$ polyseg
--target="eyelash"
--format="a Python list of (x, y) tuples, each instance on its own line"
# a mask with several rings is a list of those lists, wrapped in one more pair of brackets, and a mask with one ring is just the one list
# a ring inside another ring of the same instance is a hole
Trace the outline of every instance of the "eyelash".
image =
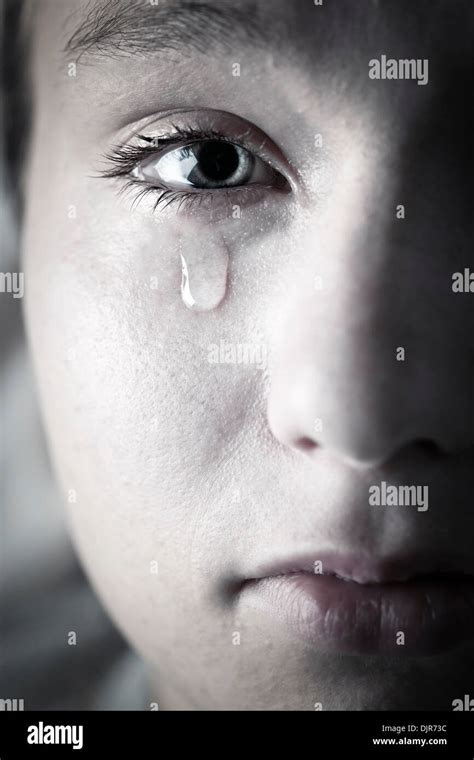
[[(228, 142), (248, 150), (245, 145), (237, 140), (231, 139), (215, 130), (173, 126), (171, 134), (155, 138), (149, 137), (140, 134), (136, 135), (138, 139), (148, 144), (139, 146), (127, 145), (117, 147), (103, 157), (112, 167), (100, 173), (100, 177), (108, 179), (128, 179), (118, 194), (132, 191), (136, 194), (131, 207), (136, 206), (140, 201), (152, 194), (157, 196), (152, 211), (164, 210), (174, 204), (178, 204), (178, 211), (195, 204), (201, 205), (205, 199), (213, 196), (216, 190), (203, 190), (198, 193), (184, 190), (172, 190), (163, 186), (149, 184), (141, 180), (137, 180), (130, 176), (135, 167), (148, 157), (160, 156), (166, 149), (205, 140), (218, 140), (222, 142)], [(246, 187), (219, 189), (220, 196), (238, 190), (243, 191)]]

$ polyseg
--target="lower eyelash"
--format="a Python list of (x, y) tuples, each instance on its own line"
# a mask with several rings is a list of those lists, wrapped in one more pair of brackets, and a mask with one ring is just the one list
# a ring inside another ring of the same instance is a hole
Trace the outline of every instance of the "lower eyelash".
[(213, 194), (209, 191), (203, 191), (199, 193), (180, 190), (172, 190), (168, 188), (145, 184), (145, 183), (131, 179), (129, 179), (125, 185), (118, 193), (133, 192), (135, 196), (132, 203), (132, 208), (136, 207), (142, 200), (152, 194), (156, 196), (152, 211), (164, 210), (173, 205), (178, 204), (178, 212), (185, 208), (196, 205), (201, 205), (205, 199)]

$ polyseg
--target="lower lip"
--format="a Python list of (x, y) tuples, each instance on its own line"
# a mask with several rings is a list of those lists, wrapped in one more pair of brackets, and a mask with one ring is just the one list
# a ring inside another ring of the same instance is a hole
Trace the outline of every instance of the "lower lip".
[(419, 580), (387, 584), (365, 585), (328, 576), (301, 572), (250, 581), (245, 584), (243, 594), (251, 604), (269, 613), (274, 620), (284, 622), (295, 637), (322, 651), (350, 654), (407, 653), (430, 655), (449, 650), (469, 640), (474, 641), (474, 582), (462, 580)]

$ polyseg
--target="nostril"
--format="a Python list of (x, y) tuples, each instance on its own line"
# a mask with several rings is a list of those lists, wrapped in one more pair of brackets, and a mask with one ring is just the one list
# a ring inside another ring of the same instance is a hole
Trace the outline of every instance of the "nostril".
[(415, 441), (415, 445), (425, 456), (433, 458), (438, 457), (443, 453), (440, 447), (433, 441), (429, 439), (419, 439)]
[(317, 448), (318, 444), (309, 437), (303, 437), (298, 439), (295, 443), (296, 447), (303, 451), (310, 452)]

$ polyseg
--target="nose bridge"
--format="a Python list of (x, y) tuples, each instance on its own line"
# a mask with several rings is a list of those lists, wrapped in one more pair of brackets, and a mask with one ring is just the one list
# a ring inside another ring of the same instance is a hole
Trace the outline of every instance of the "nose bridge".
[[(392, 174), (392, 165), (396, 159), (384, 153), (385, 146), (373, 143), (369, 155), (360, 143), (348, 157), (333, 189), (328, 209), (321, 215), (317, 208), (309, 210), (302, 224), (303, 232), (296, 236), (295, 258), (299, 260), (290, 277), (281, 315), (278, 343), (290, 356), (299, 351), (308, 358), (314, 355), (315, 364), (339, 371), (345, 362), (348, 369), (353, 365), (367, 364), (373, 354), (388, 351), (387, 332), (395, 334), (403, 322), (397, 312), (398, 304), (406, 311), (410, 297), (409, 288), (405, 289), (402, 300), (393, 297), (402, 287), (403, 273), (386, 270), (387, 247), (399, 246), (397, 227), (396, 190)], [(381, 199), (381, 186), (385, 191)]]
[[(425, 307), (416, 290), (417, 273), (425, 267), (423, 249), (410, 256), (408, 227), (403, 227), (405, 210), (396, 198), (402, 183), (393, 170), (401, 145), (374, 143), (369, 150), (365, 144), (350, 155), (335, 185), (327, 212), (321, 220), (316, 212), (305, 220), (305, 233), (300, 239), (297, 254), (302, 262), (288, 291), (281, 332), (278, 338), (269, 404), (269, 421), (277, 435), (292, 445), (309, 450), (316, 444), (337, 450), (340, 455), (351, 461), (371, 464), (385, 458), (412, 439), (430, 438), (434, 435), (423, 400), (414, 390), (414, 383), (424, 383), (431, 339), (424, 329)], [(409, 349), (412, 361), (404, 361)]]
[(285, 314), (286, 331), (280, 333), (280, 342), (275, 355), (270, 402), (271, 416), (282, 416), (283, 427), (288, 427), (289, 439), (307, 444), (312, 441), (337, 450), (347, 459), (373, 462), (384, 457), (386, 450), (403, 444), (403, 439), (411, 436), (408, 426), (411, 421), (410, 368), (397, 361), (397, 347), (403, 350), (406, 340), (397, 339), (396, 318), (393, 313), (388, 320), (381, 320), (378, 315), (379, 307), (378, 288), (383, 286), (377, 278), (377, 273), (364, 267), (352, 270), (349, 266), (345, 270), (336, 266), (330, 273), (313, 267)]

